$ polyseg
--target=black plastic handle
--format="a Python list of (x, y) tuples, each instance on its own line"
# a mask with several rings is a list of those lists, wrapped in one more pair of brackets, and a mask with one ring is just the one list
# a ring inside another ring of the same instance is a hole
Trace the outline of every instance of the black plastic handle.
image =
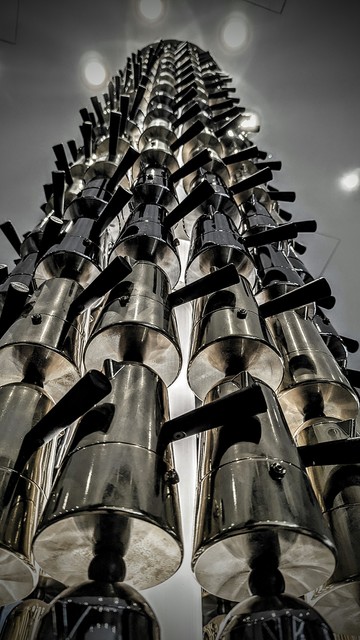
[(352, 353), (356, 353), (358, 351), (360, 344), (359, 346), (359, 341), (340, 335), (340, 337), (342, 341), (348, 352)]
[(109, 141), (108, 158), (110, 162), (115, 160), (117, 153), (117, 146), (120, 128), (121, 120), (121, 113), (117, 111), (110, 111), (109, 137)]
[(140, 153), (133, 147), (129, 146), (111, 178), (109, 180), (107, 186), (107, 190), (111, 193), (113, 192), (118, 184), (139, 157)]
[(198, 298), (215, 292), (226, 287), (228, 287), (238, 283), (240, 279), (239, 275), (234, 264), (231, 263), (181, 288), (170, 293), (168, 297), (168, 302), (171, 307), (175, 307)]
[(348, 379), (351, 385), (357, 389), (360, 389), (360, 371), (352, 369), (345, 369), (344, 373)]
[[(231, 110), (234, 106), (235, 105), (240, 103), (240, 98), (229, 98), (229, 99), (222, 101), (224, 102), (213, 104), (210, 108), (212, 112), (217, 111), (223, 111), (227, 109)], [(241, 111), (239, 112), (234, 113), (233, 115), (237, 115), (237, 113), (242, 113), (246, 110), (245, 107), (240, 107)], [(222, 112), (220, 120), (223, 119), (224, 115)], [(213, 117), (213, 121), (215, 121), (214, 119)], [(230, 114), (229, 117), (231, 117)]]
[[(224, 164), (228, 166), (237, 163), (250, 159), (256, 158), (258, 153), (258, 149), (256, 145), (252, 145), (248, 147), (228, 156), (222, 158)], [(259, 168), (258, 165), (255, 166)]]
[(121, 121), (119, 133), (120, 138), (124, 135), (127, 122), (130, 102), (130, 96), (127, 94), (123, 94), (120, 98), (120, 111), (122, 116)]
[(130, 113), (130, 119), (134, 119), (138, 108), (144, 96), (146, 90), (146, 86), (144, 85), (139, 84), (137, 89)]
[(52, 147), (58, 164), (58, 169), (65, 172), (65, 177), (67, 185), (71, 186), (73, 182), (73, 178), (72, 178), (65, 150), (63, 144), (59, 144)]
[(171, 178), (174, 183), (177, 182), (187, 176), (196, 171), (211, 161), (212, 159), (210, 151), (206, 148), (196, 154), (189, 160), (185, 163), (177, 170), (171, 174)]
[(186, 131), (173, 142), (170, 146), (171, 151), (174, 152), (178, 150), (182, 146), (191, 140), (201, 132), (205, 128), (205, 124), (199, 120), (195, 121)]
[(0, 336), (2, 336), (18, 317), (21, 313), (26, 303), (30, 291), (29, 287), (21, 282), (15, 282), (10, 282), (5, 298), (0, 318)]
[(2, 263), (1, 265), (0, 263), (0, 284), (3, 284), (6, 280), (8, 276), (8, 267), (6, 264)]
[(282, 166), (282, 161), (274, 161), (268, 160), (270, 161), (261, 162), (257, 162), (256, 165), (259, 169), (261, 168), (268, 167), (273, 171), (277, 171), (281, 170)]
[(196, 73), (192, 70), (186, 76), (182, 77), (179, 81), (175, 83), (174, 87), (176, 90), (180, 89), (183, 85), (188, 84), (194, 80), (196, 80), (198, 76), (194, 74)]
[(179, 118), (173, 122), (173, 128), (175, 129), (197, 115), (201, 112), (201, 107), (198, 103), (194, 103), (191, 107), (183, 112)]
[(278, 190), (269, 189), (269, 196), (270, 196), (272, 200), (277, 201), (294, 202), (296, 199), (296, 193), (292, 191), (276, 191)]
[(292, 215), (291, 213), (284, 210), (285, 209), (280, 208), (278, 212), (279, 217), (283, 219), (283, 220), (287, 222), (291, 220), (292, 219)]
[(83, 122), (90, 121), (90, 118), (88, 110), (86, 107), (79, 109), (79, 112), (82, 118)]
[(296, 222), (292, 223), (294, 224), (299, 234), (300, 233), (311, 233), (316, 232), (317, 228), (317, 224), (316, 220), (304, 220)]
[(220, 427), (236, 429), (237, 420), (233, 416), (241, 416), (241, 423), (239, 427), (239, 441), (243, 440), (258, 443), (261, 437), (261, 426), (258, 422), (258, 428), (254, 429), (254, 423), (251, 423), (251, 429), (246, 428), (246, 419), (265, 412), (268, 408), (260, 385), (254, 384), (253, 385), (232, 393), (168, 421), (164, 422), (159, 435), (158, 446), (160, 450), (164, 450), (169, 443), (190, 436), (195, 435), (214, 428)]
[(177, 100), (174, 104), (175, 109), (179, 109), (186, 104), (191, 100), (196, 97), (197, 97), (197, 91), (195, 87), (191, 87), (183, 96), (181, 99)]
[(83, 138), (84, 148), (84, 154), (85, 160), (89, 160), (91, 158), (92, 152), (93, 129), (93, 125), (90, 121), (86, 121), (79, 127)]
[(163, 222), (163, 223), (166, 228), (170, 228), (176, 224), (193, 210), (214, 195), (214, 190), (207, 180), (203, 181), (184, 198), (166, 217)]
[(78, 150), (76, 142), (74, 139), (70, 139), (72, 140), (67, 141), (67, 144), (72, 157), (73, 161), (76, 162), (78, 157)]
[(78, 315), (87, 309), (95, 302), (104, 296), (109, 291), (129, 274), (132, 270), (127, 260), (118, 255), (72, 302), (68, 310), (67, 319), (70, 322)]
[(333, 441), (328, 441), (311, 445), (305, 445), (297, 448), (298, 452), (303, 463), (307, 467), (329, 465), (334, 465), (355, 464), (360, 463), (360, 437), (355, 437)]
[(292, 244), (293, 248), (297, 254), (302, 255), (306, 252), (307, 248), (306, 246), (301, 243), (297, 241)]
[(100, 215), (94, 224), (91, 231), (91, 239), (100, 237), (107, 227), (132, 197), (133, 193), (120, 185), (117, 189), (110, 200), (105, 206)]
[(59, 218), (62, 218), (64, 213), (65, 189), (65, 171), (53, 171), (52, 174), (53, 196), (53, 205), (54, 215)]
[(258, 185), (266, 183), (273, 178), (272, 173), (269, 168), (265, 168), (258, 171), (254, 173), (235, 184), (228, 189), (235, 195), (253, 188), (257, 187)]
[(264, 318), (265, 318), (309, 304), (331, 295), (331, 291), (330, 286), (325, 278), (318, 278), (302, 286), (296, 288), (291, 291), (265, 303), (259, 305), (259, 311)]
[(105, 124), (105, 120), (103, 108), (97, 96), (94, 96), (90, 98), (92, 104), (99, 123), (102, 126), (106, 125)]
[(244, 237), (243, 240), (244, 245), (248, 248), (252, 248), (261, 246), (282, 241), (291, 239), (296, 237), (298, 232), (296, 227), (294, 223), (290, 223), (284, 224), (271, 228), (265, 231), (260, 232)]
[(0, 224), (0, 228), (7, 239), (13, 248), (19, 256), (21, 255), (20, 251), (21, 245), (21, 240), (12, 222), (9, 220)]

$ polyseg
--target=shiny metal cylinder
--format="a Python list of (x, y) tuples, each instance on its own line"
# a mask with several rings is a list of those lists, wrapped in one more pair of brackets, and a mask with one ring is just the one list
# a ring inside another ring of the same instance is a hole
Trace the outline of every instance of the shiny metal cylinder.
[(86, 370), (94, 368), (101, 370), (105, 357), (116, 361), (137, 361), (147, 365), (155, 371), (168, 387), (177, 377), (181, 369), (182, 359), (175, 313), (166, 300), (170, 291), (170, 283), (164, 271), (156, 265), (149, 262), (140, 261), (134, 263), (132, 273), (116, 287), (112, 291), (85, 347), (84, 360)]
[[(325, 576), (330, 577), (335, 565), (335, 548), (330, 531), (324, 519), (274, 393), (268, 386), (261, 383), (268, 411), (255, 417), (261, 423), (261, 438), (259, 444), (237, 441), (241, 436), (241, 422), (230, 432), (229, 427), (213, 429), (199, 437), (199, 468), (192, 567), (196, 578), (203, 588), (219, 597), (241, 602), (248, 592), (247, 579), (253, 565), (264, 555), (274, 555), (284, 578), (287, 592), (300, 596), (323, 582)], [(211, 389), (204, 402), (210, 402), (243, 388), (246, 376), (242, 375), (227, 378)], [(239, 437), (233, 432), (238, 429)]]
[(326, 620), (317, 612), (302, 600), (286, 594), (281, 595), (264, 597), (254, 596), (237, 605), (227, 616), (222, 624), (216, 640), (271, 640), (281, 640), (336, 640)]
[[(172, 450), (169, 446), (163, 460), (157, 452), (157, 442), (162, 423), (168, 418), (168, 400), (166, 388), (160, 377), (143, 364), (127, 363), (120, 366), (112, 381), (112, 391), (96, 409), (84, 416), (57, 476), (43, 514), (34, 542), (35, 557), (44, 571), (67, 585), (74, 585), (87, 577), (88, 566), (105, 531), (107, 547), (115, 547), (124, 558), (126, 567), (126, 581), (137, 588), (144, 589), (162, 582), (170, 577), (179, 567), (182, 557), (181, 529), (177, 487), (171, 481), (173, 467)], [(91, 432), (84, 426), (88, 423), (94, 426)], [(119, 402), (119, 397), (126, 398), (126, 403)]]
[[(325, 517), (330, 527), (338, 552), (338, 558), (334, 572), (326, 582), (314, 591), (308, 601), (329, 623), (335, 632), (341, 634), (356, 634), (360, 628), (360, 464), (352, 465), (333, 465), (310, 467), (308, 471), (312, 484), (325, 513)], [(311, 425), (301, 431), (298, 437), (298, 445), (313, 444), (325, 441), (343, 439), (346, 435), (338, 424), (329, 422)]]
[(244, 277), (253, 285), (255, 280), (256, 270), (249, 253), (243, 243), (240, 235), (230, 217), (218, 210), (211, 214), (203, 215), (195, 222), (191, 238), (185, 275), (186, 283), (194, 281), (201, 277), (210, 273), (213, 268), (220, 268), (230, 263), (234, 264), (239, 274)]
[(172, 288), (176, 285), (180, 277), (181, 267), (179, 255), (177, 249), (178, 240), (174, 238), (173, 231), (165, 226), (164, 222), (168, 213), (165, 208), (154, 204), (140, 204), (130, 215), (127, 220), (110, 255), (110, 260), (119, 255), (125, 257), (130, 258), (130, 262), (142, 260), (152, 262), (162, 268), (168, 277)]
[(140, 171), (148, 166), (152, 167), (152, 166), (157, 165), (167, 169), (171, 173), (175, 172), (179, 167), (179, 164), (172, 151), (168, 143), (164, 141), (156, 139), (148, 142), (143, 147), (140, 158), (134, 163), (132, 170), (134, 180), (138, 175)]
[(306, 318), (297, 310), (292, 310), (273, 316), (267, 320), (268, 326), (283, 357), (285, 370), (283, 379), (277, 391), (278, 397), (290, 429), (295, 437), (302, 427), (303, 423), (310, 419), (325, 416), (339, 421), (353, 419), (358, 415), (359, 403), (357, 396), (311, 320)]
[(49, 411), (53, 404), (50, 398), (39, 387), (21, 382), (20, 384), (6, 384), (0, 388), (0, 430), (1, 434), (0, 453), (0, 508), (1, 512), (0, 529), (0, 560), (1, 570), (0, 593), (0, 605), (12, 603), (29, 595), (36, 586), (38, 579), (38, 567), (33, 558), (32, 543), (40, 515), (51, 487), (53, 470), (55, 459), (55, 440), (43, 446), (33, 454), (21, 472), (15, 468), (21, 444), (25, 436), (38, 421)]
[(199, 299), (194, 303), (193, 322), (190, 357), (188, 367), (188, 381), (192, 390), (202, 400), (212, 386), (216, 384), (227, 374), (247, 371), (252, 375), (270, 385), (274, 390), (278, 388), (283, 376), (282, 358), (261, 316), (249, 283), (244, 277), (240, 276), (240, 283)]
[(92, 636), (99, 640), (128, 638), (132, 640), (160, 640), (160, 629), (155, 614), (143, 596), (125, 583), (105, 584), (87, 582), (64, 591), (52, 601), (47, 615), (43, 617), (37, 633), (36, 640), (60, 640), (60, 638), (75, 640), (86, 640)]
[[(68, 277), (85, 287), (101, 272), (105, 265), (104, 252), (104, 240), (98, 243), (96, 243), (89, 239), (95, 220), (90, 218), (79, 218), (73, 222), (69, 222), (64, 236), (59, 243), (52, 246), (44, 255), (41, 259), (36, 268), (35, 275), (35, 280), (38, 286), (47, 280), (54, 278)], [(105, 207), (105, 202), (101, 203), (101, 208)]]
[(132, 186), (132, 190), (134, 194), (135, 205), (131, 204), (131, 208), (135, 209), (139, 203), (154, 204), (165, 207), (169, 213), (178, 205), (178, 200), (175, 188), (170, 178), (169, 172), (161, 167), (154, 167), (149, 167), (139, 174)]
[(34, 598), (23, 601), (16, 605), (10, 612), (5, 621), (0, 633), (0, 640), (37, 640), (37, 633), (41, 619), (49, 610), (49, 605), (42, 601)]
[[(223, 183), (227, 184), (229, 179), (229, 172), (227, 167), (217, 151), (211, 147), (205, 147), (198, 143), (189, 154), (189, 159), (193, 157), (205, 149), (210, 153), (210, 161), (205, 164), (204, 167), (209, 173), (219, 176)], [(186, 192), (189, 193), (193, 187), (197, 180), (197, 172), (193, 172), (183, 178), (183, 186)]]
[(9, 381), (19, 382), (24, 379), (42, 385), (45, 391), (56, 401), (82, 376), (82, 354), (85, 334), (86, 313), (70, 322), (66, 318), (71, 303), (83, 289), (79, 284), (67, 278), (54, 278), (46, 281), (36, 290), (20, 316), (9, 328), (0, 340), (0, 384), (5, 384)]

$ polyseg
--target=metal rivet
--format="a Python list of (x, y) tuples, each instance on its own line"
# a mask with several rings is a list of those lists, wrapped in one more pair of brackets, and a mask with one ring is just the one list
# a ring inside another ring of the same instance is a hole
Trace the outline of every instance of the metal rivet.
[(38, 325), (41, 324), (42, 320), (42, 315), (38, 313), (31, 315), (31, 320), (34, 325)]
[(242, 308), (237, 311), (237, 317), (242, 319), (246, 318), (247, 314), (247, 310), (243, 308)]
[(186, 433), (184, 431), (180, 431), (175, 433), (174, 432), (173, 439), (176, 440), (182, 439), (186, 437)]
[(286, 468), (278, 462), (275, 462), (271, 464), (269, 471), (270, 476), (275, 480), (282, 480), (284, 477), (286, 473)]
[(174, 469), (169, 469), (165, 474), (165, 481), (169, 483), (170, 484), (177, 484), (179, 481), (179, 477), (177, 471)]

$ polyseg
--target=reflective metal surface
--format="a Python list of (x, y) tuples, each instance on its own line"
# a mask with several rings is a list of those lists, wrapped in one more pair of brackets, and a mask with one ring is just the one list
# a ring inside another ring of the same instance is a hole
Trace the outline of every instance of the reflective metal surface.
[(32, 550), (32, 541), (41, 512), (50, 489), (55, 456), (55, 441), (43, 446), (33, 454), (22, 471), (14, 470), (23, 438), (40, 419), (52, 406), (52, 402), (41, 389), (33, 385), (23, 384), (10, 384), (0, 387), (0, 429), (1, 433), (0, 454), (0, 508), (1, 512), (0, 529), (0, 564), (1, 570), (0, 601), (2, 605), (16, 601), (29, 595), (35, 587), (38, 579), (38, 568), (34, 561)]
[(147, 167), (140, 173), (132, 186), (132, 190), (134, 194), (134, 199), (137, 205), (140, 202), (150, 203), (165, 207), (169, 213), (178, 203), (176, 190), (170, 178), (169, 172), (161, 167)]
[(168, 212), (164, 207), (153, 204), (140, 204), (129, 216), (110, 255), (110, 260), (117, 255), (130, 258), (130, 260), (153, 262), (164, 270), (168, 277), (172, 288), (176, 285), (179, 279), (181, 270), (180, 259), (176, 247), (178, 243), (171, 230), (163, 224)]
[(96, 368), (101, 370), (105, 357), (117, 361), (133, 360), (142, 362), (152, 368), (168, 386), (177, 378), (181, 367), (181, 357), (175, 313), (166, 301), (170, 290), (169, 281), (164, 271), (151, 262), (135, 262), (131, 274), (113, 289), (109, 298), (85, 348), (84, 360), (86, 369)]
[(9, 614), (0, 633), (0, 640), (36, 640), (40, 622), (42, 617), (49, 609), (49, 605), (42, 601), (37, 599), (28, 599), (16, 605)]
[[(240, 602), (248, 593), (247, 579), (252, 566), (263, 555), (274, 554), (285, 580), (286, 591), (301, 596), (323, 582), (325, 576), (330, 576), (335, 566), (335, 548), (330, 531), (326, 524), (273, 391), (261, 382), (268, 410), (255, 419), (261, 423), (261, 439), (259, 444), (239, 442), (241, 435), (241, 418), (237, 426), (239, 435), (223, 427), (211, 430), (199, 437), (199, 466), (194, 545), (192, 565), (197, 579), (204, 589), (222, 598)], [(227, 378), (210, 391), (204, 402), (209, 402), (242, 388), (244, 375)]]
[[(114, 546), (124, 558), (127, 567), (126, 581), (137, 588), (144, 589), (164, 581), (178, 569), (182, 556), (181, 529), (177, 487), (168, 480), (168, 472), (174, 468), (170, 446), (163, 461), (157, 453), (157, 441), (162, 422), (168, 417), (168, 401), (166, 387), (155, 373), (141, 364), (127, 363), (120, 366), (112, 381), (112, 393), (80, 422), (77, 433), (59, 472), (43, 514), (34, 543), (34, 553), (42, 569), (58, 580), (68, 585), (74, 585), (86, 578), (89, 564), (95, 554), (98, 537), (105, 533), (108, 547)], [(116, 402), (119, 397), (126, 397), (126, 405)], [(87, 434), (87, 424), (93, 425), (91, 432)]]
[(20, 316), (9, 328), (0, 340), (0, 385), (10, 381), (18, 382), (24, 379), (44, 386), (45, 390), (54, 400), (58, 400), (81, 376), (82, 366), (82, 353), (85, 334), (85, 316), (78, 317), (70, 323), (67, 319), (68, 310), (71, 303), (83, 289), (79, 284), (67, 278), (54, 278), (46, 281), (36, 290)]
[(226, 374), (235, 373), (245, 370), (255, 377), (265, 382), (275, 389), (279, 386), (283, 375), (283, 366), (281, 356), (267, 329), (265, 322), (261, 317), (249, 283), (245, 278), (240, 277), (240, 282), (236, 285), (201, 298), (195, 302), (194, 307), (190, 357), (188, 368), (188, 381), (191, 388), (199, 398), (203, 399), (212, 386), (219, 382)]
[(357, 396), (324, 342), (313, 323), (296, 310), (282, 313), (272, 317), (267, 320), (269, 328), (284, 359), (285, 370), (283, 379), (277, 393), (281, 405), (292, 433), (296, 435), (304, 422), (309, 419), (323, 416), (330, 417), (336, 420), (348, 420), (356, 417), (359, 409), (359, 402)]
[(211, 272), (213, 268), (220, 268), (228, 264), (233, 263), (237, 269), (239, 274), (243, 276), (253, 285), (255, 278), (255, 267), (248, 252), (245, 248), (240, 235), (230, 217), (218, 210), (213, 213), (201, 216), (194, 224), (189, 248), (187, 265), (185, 273), (185, 282), (191, 282)]
[(267, 640), (268, 638), (290, 640), (335, 640), (332, 631), (327, 623), (321, 616), (302, 600), (295, 598), (291, 595), (283, 594), (284, 595), (262, 598), (254, 596), (237, 605), (228, 615), (221, 627), (217, 640)]
[(160, 628), (154, 613), (144, 597), (128, 585), (124, 583), (109, 584), (100, 584), (93, 582), (88, 582), (64, 591), (53, 601), (48, 614), (43, 618), (35, 640), (58, 640), (68, 638), (74, 640), (87, 640), (93, 636), (99, 640), (115, 640), (128, 638), (132, 640), (160, 640)]

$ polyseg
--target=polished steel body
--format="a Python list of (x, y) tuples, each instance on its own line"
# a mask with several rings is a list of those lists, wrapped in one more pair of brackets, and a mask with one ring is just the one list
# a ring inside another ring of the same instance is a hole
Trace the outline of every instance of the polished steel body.
[(70, 322), (66, 318), (71, 303), (83, 289), (78, 283), (66, 278), (53, 278), (46, 281), (36, 290), (24, 309), (19, 319), (14, 322), (0, 339), (0, 383), (4, 384), (8, 381), (20, 382), (24, 379), (30, 379), (44, 386), (45, 391), (56, 401), (82, 376), (82, 353), (84, 341), (86, 320), (83, 315)]
[(209, 273), (215, 268), (220, 268), (231, 263), (235, 265), (239, 274), (243, 276), (253, 285), (255, 280), (256, 270), (248, 251), (246, 250), (241, 237), (230, 217), (219, 211), (215, 211), (214, 213), (200, 216), (193, 227), (185, 275), (186, 282), (192, 282)]
[(193, 324), (191, 343), (191, 350), (188, 368), (188, 379), (190, 387), (199, 398), (203, 399), (212, 386), (220, 381), (226, 374), (246, 371), (270, 385), (274, 390), (278, 388), (283, 375), (283, 366), (281, 356), (267, 329), (265, 321), (261, 317), (249, 283), (245, 278), (240, 277), (240, 282), (236, 285), (201, 298), (194, 303)]
[(38, 386), (22, 383), (17, 384), (8, 384), (0, 387), (0, 430), (1, 434), (0, 453), (0, 508), (1, 512), (0, 529), (0, 562), (1, 570), (0, 593), (0, 604), (4, 605), (18, 600), (30, 594), (36, 586), (38, 578), (38, 567), (33, 558), (32, 543), (39, 518), (50, 490), (55, 459), (55, 440), (43, 446), (31, 456), (25, 467), (21, 470), (15, 468), (21, 444), (25, 436), (39, 419), (49, 411), (53, 404), (50, 398)]
[[(169, 446), (164, 459), (157, 453), (157, 442), (162, 423), (168, 416), (168, 401), (166, 387), (159, 377), (146, 366), (136, 363), (123, 363), (112, 379), (112, 393), (89, 415), (84, 417), (84, 425), (90, 423), (94, 427), (88, 435), (80, 422), (77, 433), (59, 472), (43, 514), (34, 543), (34, 553), (42, 569), (58, 580), (68, 585), (74, 585), (86, 578), (89, 563), (96, 552), (97, 536), (105, 530), (108, 547), (114, 546), (124, 558), (127, 567), (126, 581), (140, 589), (155, 585), (169, 578), (179, 567), (182, 556), (181, 530), (177, 488), (168, 478), (173, 467), (172, 451)], [(126, 397), (126, 404), (118, 401)]]
[(101, 370), (105, 357), (117, 361), (134, 360), (142, 362), (152, 368), (164, 381), (168, 387), (174, 381), (179, 373), (182, 361), (175, 313), (166, 300), (171, 288), (164, 270), (149, 262), (139, 261), (134, 264), (132, 273), (116, 287), (112, 291), (95, 326), (85, 349), (84, 358), (86, 369), (97, 368)]
[[(261, 382), (268, 410), (257, 417), (261, 425), (261, 439), (259, 445), (241, 441), (241, 413), (234, 425), (211, 430), (199, 438), (199, 468), (194, 546), (192, 565), (197, 579), (204, 589), (222, 598), (240, 601), (248, 594), (247, 579), (252, 565), (265, 555), (274, 555), (284, 577), (287, 591), (295, 595), (302, 595), (323, 582), (325, 576), (331, 575), (335, 564), (335, 548), (330, 531), (326, 524), (273, 391)], [(222, 381), (207, 394), (206, 403), (243, 388), (246, 378), (243, 374)]]
[(267, 320), (268, 326), (284, 359), (285, 373), (277, 394), (291, 431), (295, 436), (302, 427), (303, 423), (312, 418), (324, 416), (340, 421), (356, 418), (359, 407), (359, 402), (356, 394), (350, 385), (348, 380), (333, 357), (313, 323), (297, 310), (292, 310), (273, 316)]

